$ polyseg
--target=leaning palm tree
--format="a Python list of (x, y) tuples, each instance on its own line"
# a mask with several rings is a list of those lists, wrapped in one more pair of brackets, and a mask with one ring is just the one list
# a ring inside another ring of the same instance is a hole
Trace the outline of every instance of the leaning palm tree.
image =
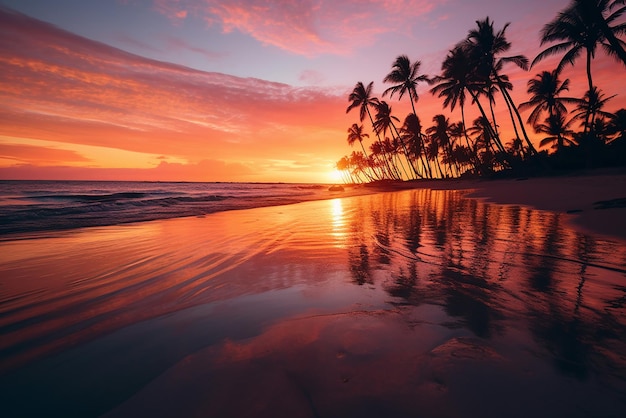
[[(349, 96), (350, 105), (346, 108), (346, 113), (349, 113), (352, 109), (359, 108), (359, 120), (362, 122), (365, 118), (367, 114), (373, 127), (374, 124), (374, 120), (370, 111), (370, 107), (376, 106), (378, 99), (372, 96), (373, 82), (370, 82), (366, 88), (362, 82), (358, 82)], [(377, 132), (378, 143), (381, 139)]]
[[(415, 103), (418, 101), (417, 86), (419, 82), (429, 82), (429, 76), (419, 73), (421, 62), (418, 60), (412, 63), (406, 55), (401, 55), (397, 57), (392, 66), (392, 71), (386, 75), (383, 81), (386, 83), (396, 83), (384, 91), (382, 95), (384, 98), (388, 93), (392, 99), (397, 92), (400, 101), (407, 92), (413, 112), (416, 115)], [(419, 140), (423, 140), (420, 136)], [(421, 144), (423, 149), (424, 144)]]
[[(374, 124), (374, 130), (379, 134), (385, 135), (389, 131), (394, 139), (400, 137), (400, 135), (393, 121), (399, 122), (399, 119), (391, 114), (391, 107), (384, 101), (380, 101), (376, 107), (377, 112)], [(408, 155), (408, 152), (402, 139), (400, 139), (406, 155)], [(397, 167), (390, 166), (390, 168), (397, 171)], [(417, 174), (412, 164), (413, 172)]]
[(569, 90), (569, 78), (561, 82), (559, 78), (559, 74), (557, 70), (552, 71), (544, 71), (536, 75), (534, 79), (529, 80), (527, 84), (527, 92), (531, 95), (530, 100), (519, 105), (520, 110), (532, 109), (527, 121), (532, 126), (537, 125), (546, 111), (548, 117), (557, 113), (566, 114), (567, 112), (566, 103), (577, 104), (581, 101), (575, 98), (565, 97), (559, 97), (562, 93)]
[(363, 130), (363, 125), (359, 125), (355, 123), (348, 129), (348, 135), (347, 139), (349, 146), (353, 146), (355, 142), (359, 142), (361, 146), (363, 153), (366, 158), (369, 158), (368, 154), (365, 149), (363, 142), (364, 138), (368, 138), (369, 134), (365, 133)]
[[(443, 105), (444, 109), (449, 106), (452, 112), (458, 102), (461, 112), (462, 125), (467, 127), (465, 119), (465, 110), (466, 92), (471, 91), (474, 87), (475, 81), (473, 77), (473, 73), (466, 47), (465, 49), (462, 44), (459, 44), (449, 51), (442, 64), (442, 74), (431, 79), (431, 83), (436, 85), (430, 89), (432, 94), (440, 98), (444, 98)], [(471, 147), (469, 138), (465, 129), (463, 130), (468, 147)]]
[[(476, 21), (478, 27), (470, 31), (466, 41), (473, 64), (478, 77), (485, 83), (485, 89), (490, 95), (493, 90), (493, 85), (497, 86), (505, 101), (511, 115), (511, 121), (517, 134), (517, 124), (522, 132), (528, 148), (531, 153), (537, 153), (527, 134), (521, 117), (508, 90), (512, 90), (512, 85), (509, 81), (507, 76), (501, 73), (503, 66), (508, 63), (512, 63), (524, 70), (528, 70), (528, 59), (522, 55), (503, 57), (499, 56), (511, 49), (511, 44), (506, 38), (506, 33), (509, 23), (505, 24), (503, 28), (496, 32), (492, 22), (488, 17), (483, 20)], [(494, 127), (494, 139), (500, 151), (505, 152), (504, 148)], [(488, 99), (493, 100), (491, 94)]]

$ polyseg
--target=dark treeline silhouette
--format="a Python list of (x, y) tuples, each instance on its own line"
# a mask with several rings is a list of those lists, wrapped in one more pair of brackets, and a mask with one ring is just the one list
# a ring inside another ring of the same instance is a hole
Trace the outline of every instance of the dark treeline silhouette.
[[(626, 43), (621, 38), (626, 32), (626, 25), (621, 18), (626, 11), (626, 2), (622, 0), (573, 0), (541, 31), (541, 45), (549, 45), (530, 62), (524, 55), (508, 55), (511, 45), (506, 38), (507, 24), (497, 31), (489, 17), (476, 22), (477, 26), (468, 32), (468, 36), (449, 51), (442, 64), (440, 74), (432, 77), (419, 73), (421, 61), (412, 61), (405, 55), (398, 56), (383, 81), (392, 85), (382, 95), (410, 101), (412, 111), (403, 120), (393, 115), (391, 105), (372, 95), (373, 83), (358, 82), (349, 96), (348, 112), (358, 108), (360, 120), (348, 129), (348, 142), (351, 146), (358, 141), (361, 149), (341, 158), (335, 166), (343, 173), (345, 183), (360, 183), (381, 180), (402, 180), (482, 176), (507, 172), (528, 174), (548, 169), (571, 169), (626, 165), (626, 108), (612, 113), (605, 110), (606, 104), (615, 96), (606, 94), (593, 83), (592, 62), (599, 48), (626, 66)], [(537, 63), (552, 55), (562, 57), (555, 69), (536, 74), (527, 84), (528, 101), (516, 104), (510, 93), (513, 86), (504, 70), (507, 65), (515, 65), (524, 70), (529, 70)], [(443, 109), (460, 109), (461, 121), (453, 122), (444, 114), (435, 115), (430, 126), (424, 127), (414, 107), (418, 100), (417, 85), (428, 82), (432, 95), (443, 100)], [(588, 88), (583, 97), (567, 97), (571, 81), (562, 78), (562, 70), (569, 65), (574, 65), (580, 57), (584, 57)], [(504, 103), (515, 136), (507, 141), (502, 135), (494, 106)], [(466, 116), (467, 106), (473, 106), (480, 116), (468, 123)], [(527, 128), (534, 130), (540, 150), (535, 149)], [(369, 137), (368, 128), (373, 133), (368, 152), (363, 141)], [(525, 119), (520, 112), (530, 112)]]

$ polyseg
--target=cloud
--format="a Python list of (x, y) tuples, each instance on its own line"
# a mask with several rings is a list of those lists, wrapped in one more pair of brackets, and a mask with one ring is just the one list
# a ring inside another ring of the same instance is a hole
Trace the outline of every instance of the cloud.
[(8, 167), (0, 167), (0, 179), (14, 179), (35, 180), (43, 178), (53, 180), (70, 180), (74, 179), (91, 180), (122, 180), (151, 181), (222, 181), (226, 178), (236, 181), (247, 181), (255, 172), (253, 168), (245, 164), (234, 162), (227, 162), (220, 160), (203, 160), (197, 163), (188, 164), (161, 162), (157, 167), (151, 168), (90, 168), (58, 165), (54, 166), (42, 166), (35, 164), (21, 164)]
[(51, 165), (67, 162), (89, 162), (89, 159), (72, 150), (68, 150), (19, 144), (12, 144), (0, 143), (0, 159), (12, 160), (22, 164), (28, 164)]
[[(331, 132), (339, 132), (343, 138), (345, 97), (324, 89), (296, 88), (285, 84), (199, 71), (185, 67), (144, 58), (77, 36), (48, 24), (5, 9), (0, 9), (0, 106), (0, 135), (94, 146), (175, 157), (194, 163), (208, 159), (252, 161), (264, 154), (287, 160), (293, 156), (287, 154), (310, 147), (327, 148), (337, 140)], [(75, 156), (68, 155), (69, 160), (75, 161)]]
[(317, 85), (315, 84), (320, 84), (325, 81), (325, 77), (321, 72), (313, 70), (306, 70), (302, 72), (301, 72), (299, 76), (299, 81), (301, 81), (310, 84)]
[(189, 44), (186, 40), (176, 37), (169, 37), (166, 41), (169, 48), (179, 50), (186, 50), (202, 55), (211, 61), (222, 58), (226, 55), (223, 53), (219, 53), (210, 51), (203, 48), (193, 46)]
[(383, 0), (305, 0), (299, 1), (277, 0), (155, 0), (155, 9), (175, 20), (183, 10), (198, 15), (211, 25), (218, 25), (226, 32), (238, 31), (251, 36), (264, 44), (274, 46), (293, 53), (308, 56), (314, 56), (322, 54), (346, 54), (357, 48), (373, 43), (375, 39), (384, 34), (393, 32), (413, 22), (415, 18), (430, 12), (439, 4), (447, 0), (413, 0), (405, 1)]

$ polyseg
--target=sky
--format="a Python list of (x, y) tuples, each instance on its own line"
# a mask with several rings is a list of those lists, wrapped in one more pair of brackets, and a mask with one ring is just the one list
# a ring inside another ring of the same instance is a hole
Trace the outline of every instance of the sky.
[[(475, 21), (489, 16), (499, 31), (508, 22), (506, 34), (512, 45), (509, 55), (524, 54), (532, 60), (540, 50), (540, 30), (569, 3), (564, 0), (406, 0), (300, 0), (98, 0), (0, 0), (0, 179), (59, 179), (181, 181), (337, 182), (334, 163), (352, 151), (347, 142), (347, 129), (359, 119), (356, 112), (347, 113), (348, 96), (357, 82), (374, 82), (374, 92), (378, 97), (387, 86), (382, 82), (396, 57), (403, 54), (421, 62), (420, 73), (432, 76), (438, 74), (446, 53), (476, 26)], [(623, 66), (599, 52), (592, 65), (594, 81), (607, 95), (617, 94), (606, 107), (607, 112), (626, 107), (626, 79)], [(416, 111), (426, 128), (436, 113), (445, 113), (453, 122), (460, 120), (459, 110), (446, 111), (425, 85), (419, 85)], [(527, 72), (510, 66), (504, 69), (514, 83), (513, 96), (517, 103), (527, 100), (526, 83), (538, 73), (555, 68), (556, 58), (543, 61)], [(563, 72), (571, 82), (570, 96), (581, 97), (587, 87), (583, 60)], [(410, 108), (407, 101), (386, 97), (395, 115), (403, 120)]]

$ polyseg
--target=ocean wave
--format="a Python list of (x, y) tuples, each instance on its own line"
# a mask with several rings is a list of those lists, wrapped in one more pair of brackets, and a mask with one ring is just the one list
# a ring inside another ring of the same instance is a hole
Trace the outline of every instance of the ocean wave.
[(221, 211), (293, 203), (307, 199), (324, 189), (316, 185), (195, 183), (175, 183), (159, 184), (157, 188), (152, 184), (125, 182), (112, 182), (96, 185), (92, 182), (43, 182), (28, 186), (25, 182), (20, 190), (15, 186), (10, 190), (0, 190), (3, 204), (0, 205), (0, 235), (59, 230), (93, 226), (103, 226), (176, 217), (199, 216)]

